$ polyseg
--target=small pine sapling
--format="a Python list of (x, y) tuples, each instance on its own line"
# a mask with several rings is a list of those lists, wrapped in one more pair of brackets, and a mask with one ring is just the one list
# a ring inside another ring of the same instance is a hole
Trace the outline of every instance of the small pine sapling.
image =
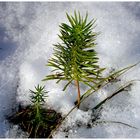
[(93, 31), (96, 20), (94, 19), (88, 22), (88, 16), (87, 12), (86, 15), (83, 19), (79, 12), (74, 12), (74, 16), (69, 15), (66, 13), (69, 24), (63, 23), (60, 26), (60, 35), (58, 35), (61, 40), (61, 42), (54, 45), (55, 46), (54, 51), (54, 57), (50, 58), (48, 62), (48, 66), (50, 66), (54, 68), (55, 73), (52, 74), (47, 76), (46, 77), (43, 81), (47, 80), (51, 80), (55, 79), (58, 80), (57, 83), (62, 80), (64, 80), (68, 81), (63, 90), (65, 90), (74, 80), (77, 90), (77, 95), (78, 93), (77, 101), (78, 101), (77, 105), (79, 109), (80, 101), (80, 83), (82, 83), (90, 87), (91, 88), (93, 88), (96, 83), (101, 79), (102, 79), (101, 74), (104, 69), (105, 71), (105, 68), (100, 68), (98, 64), (98, 59), (96, 51), (94, 50), (97, 43), (95, 42), (97, 37), (98, 33), (94, 32)]
[(35, 111), (35, 120), (36, 122), (40, 122), (42, 117), (41, 114), (41, 108), (42, 104), (46, 101), (44, 101), (45, 97), (49, 97), (45, 94), (49, 93), (45, 90), (45, 86), (42, 86), (38, 85), (36, 86), (35, 87), (35, 91), (31, 90), (29, 91), (32, 93), (31, 98), (31, 102), (33, 103), (33, 107)]
[(48, 108), (44, 108), (43, 105), (45, 101), (45, 97), (49, 97), (45, 95), (48, 93), (45, 89), (45, 86), (37, 85), (36, 87), (35, 85), (35, 90), (30, 90), (31, 94), (31, 100), (32, 104), (25, 107), (19, 106), (19, 110), (14, 114), (8, 118), (10, 122), (17, 125), (18, 124), (23, 131), (28, 132), (28, 137), (31, 138), (47, 138), (50, 134), (51, 132), (59, 122), (62, 118), (60, 113), (58, 113), (54, 110)]

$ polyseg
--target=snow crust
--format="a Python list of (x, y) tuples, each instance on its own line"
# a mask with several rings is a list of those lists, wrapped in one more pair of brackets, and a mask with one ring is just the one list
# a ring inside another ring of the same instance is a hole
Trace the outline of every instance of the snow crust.
[[(72, 13), (75, 9), (80, 11), (84, 15), (88, 10), (89, 18), (97, 17), (97, 23), (96, 32), (101, 31), (101, 33), (98, 37), (96, 50), (100, 59), (99, 63), (101, 67), (105, 67), (108, 69), (105, 75), (113, 68), (118, 69), (135, 63), (140, 60), (140, 42), (139, 38), (140, 34), (140, 3), (132, 2), (121, 3), (109, 2), (105, 3), (91, 2), (71, 2), (67, 2), (25, 3), (11, 3), (5, 2), (0, 4), (0, 49), (0, 74), (0, 137), (16, 138), (26, 137), (26, 134), (21, 132), (17, 133), (18, 127), (16, 126), (11, 126), (6, 120), (6, 115), (11, 114), (19, 102), (25, 105), (30, 104), (30, 96), (29, 89), (34, 89), (34, 86), (39, 83), (46, 86), (46, 90), (49, 91), (49, 96), (46, 100), (46, 106), (54, 109), (62, 114), (63, 116), (67, 114), (72, 107), (74, 107), (74, 102), (77, 96), (74, 86), (69, 87), (65, 92), (62, 91), (64, 83), (56, 84), (55, 81), (42, 82), (41, 80), (48, 74), (50, 74), (51, 68), (44, 66), (47, 64), (47, 60), (52, 56), (53, 48), (53, 44), (59, 41), (57, 34), (59, 33), (59, 24), (62, 22), (67, 22), (65, 12)], [(62, 138), (66, 137), (75, 138), (107, 138), (111, 137), (116, 138), (123, 137), (121, 138), (140, 137), (140, 131), (136, 130), (123, 125), (110, 123), (111, 124), (99, 124), (91, 128), (86, 127), (91, 118), (92, 110), (84, 111), (76, 109), (72, 113), (66, 120), (59, 130), (54, 136), (56, 138)], [(123, 92), (107, 103), (105, 105), (101, 113), (101, 120), (108, 120), (121, 121), (132, 125), (139, 128), (140, 120), (140, 94), (139, 96), (140, 89), (139, 82), (136, 81), (129, 92)], [(96, 93), (85, 101), (82, 106), (89, 109), (93, 108), (97, 103), (102, 100), (113, 92), (115, 88), (127, 81), (133, 79), (140, 79), (140, 64), (122, 77), (120, 84), (116, 85), (113, 87), (105, 88)], [(82, 86), (81, 92), (84, 93), (87, 88)], [(77, 122), (82, 127), (77, 127)]]

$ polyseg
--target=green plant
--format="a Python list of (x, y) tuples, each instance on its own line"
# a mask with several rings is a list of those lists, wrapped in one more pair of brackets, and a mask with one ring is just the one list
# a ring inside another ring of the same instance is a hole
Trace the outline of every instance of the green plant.
[(44, 80), (49, 80), (58, 79), (57, 83), (62, 80), (66, 80), (69, 82), (65, 85), (63, 90), (65, 90), (68, 86), (70, 84), (74, 81), (77, 89), (78, 97), (77, 96), (78, 104), (78, 108), (80, 104), (80, 87), (79, 83), (82, 83), (92, 88), (93, 88), (96, 83), (102, 79), (101, 74), (104, 69), (105, 71), (105, 68), (100, 68), (98, 64), (98, 59), (96, 51), (94, 50), (96, 45), (97, 45), (95, 41), (98, 34), (99, 33), (93, 32), (93, 31), (96, 20), (94, 19), (88, 22), (88, 14), (86, 14), (85, 18), (82, 17), (78, 11), (78, 13), (74, 12), (74, 16), (69, 15), (66, 13), (69, 23), (69, 25), (64, 23), (63, 22), (60, 26), (60, 35), (58, 35), (61, 40), (61, 43), (58, 43), (53, 46), (55, 46), (54, 51), (54, 57), (51, 58), (48, 62), (48, 66), (54, 67), (53, 71), (57, 72), (47, 76)]
[(33, 105), (35, 112), (35, 120), (36, 122), (40, 122), (41, 120), (41, 116), (42, 118), (41, 113), (41, 108), (42, 104), (46, 101), (44, 101), (45, 97), (49, 97), (45, 94), (49, 93), (45, 90), (45, 86), (40, 86), (39, 83), (36, 87), (35, 85), (35, 91), (31, 90), (29, 91), (32, 93), (31, 97), (31, 101), (33, 104)]
[(31, 99), (32, 104), (29, 105), (25, 107), (24, 105), (24, 107), (20, 105), (19, 106), (18, 111), (14, 114), (12, 116), (8, 117), (8, 120), (14, 124), (18, 124), (23, 131), (28, 132), (29, 139), (30, 138), (47, 138), (50, 134), (51, 132), (59, 122), (61, 119), (62, 118), (60, 113), (58, 113), (54, 110), (47, 108), (45, 108), (42, 106), (44, 102), (46, 95), (48, 92), (46, 91), (44, 86), (37, 85), (36, 87), (35, 85), (35, 90), (30, 90), (31, 94), (32, 92)]

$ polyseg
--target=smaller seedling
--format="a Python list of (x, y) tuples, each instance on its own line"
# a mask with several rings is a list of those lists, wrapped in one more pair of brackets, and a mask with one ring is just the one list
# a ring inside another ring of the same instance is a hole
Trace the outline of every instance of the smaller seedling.
[(44, 104), (46, 95), (48, 93), (45, 89), (45, 86), (43, 86), (37, 85), (36, 87), (35, 85), (35, 90), (30, 90), (31, 94), (32, 92), (31, 99), (32, 104), (26, 107), (19, 107), (19, 109), (17, 113), (9, 117), (8, 120), (14, 124), (18, 124), (21, 128), (24, 131), (28, 132), (29, 136), (29, 138), (47, 138), (50, 134), (51, 132), (59, 122), (61, 119), (62, 118), (61, 115), (54, 110), (48, 109), (43, 107), (42, 105)]
[(45, 94), (49, 93), (45, 90), (45, 86), (41, 86), (39, 85), (35, 87), (35, 90), (37, 91), (30, 90), (31, 94), (32, 93), (31, 97), (31, 101), (33, 104), (33, 105), (35, 112), (36, 116), (35, 114), (35, 120), (36, 122), (40, 122), (42, 117), (41, 114), (41, 107), (45, 101), (44, 102), (45, 97), (49, 97)]

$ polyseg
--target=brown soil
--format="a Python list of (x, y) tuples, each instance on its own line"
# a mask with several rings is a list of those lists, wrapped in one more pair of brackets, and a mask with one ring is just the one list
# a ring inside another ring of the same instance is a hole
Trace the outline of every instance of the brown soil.
[(28, 106), (24, 108), (22, 107), (19, 108), (18, 112), (9, 117), (8, 118), (9, 122), (13, 123), (14, 124), (18, 124), (23, 131), (28, 132), (29, 136), (29, 138), (46, 138), (48, 137), (50, 133), (61, 120), (62, 119), (61, 114), (56, 112), (55, 110), (47, 109), (41, 109), (41, 121), (39, 121), (35, 120), (35, 115), (34, 110), (32, 106)]

